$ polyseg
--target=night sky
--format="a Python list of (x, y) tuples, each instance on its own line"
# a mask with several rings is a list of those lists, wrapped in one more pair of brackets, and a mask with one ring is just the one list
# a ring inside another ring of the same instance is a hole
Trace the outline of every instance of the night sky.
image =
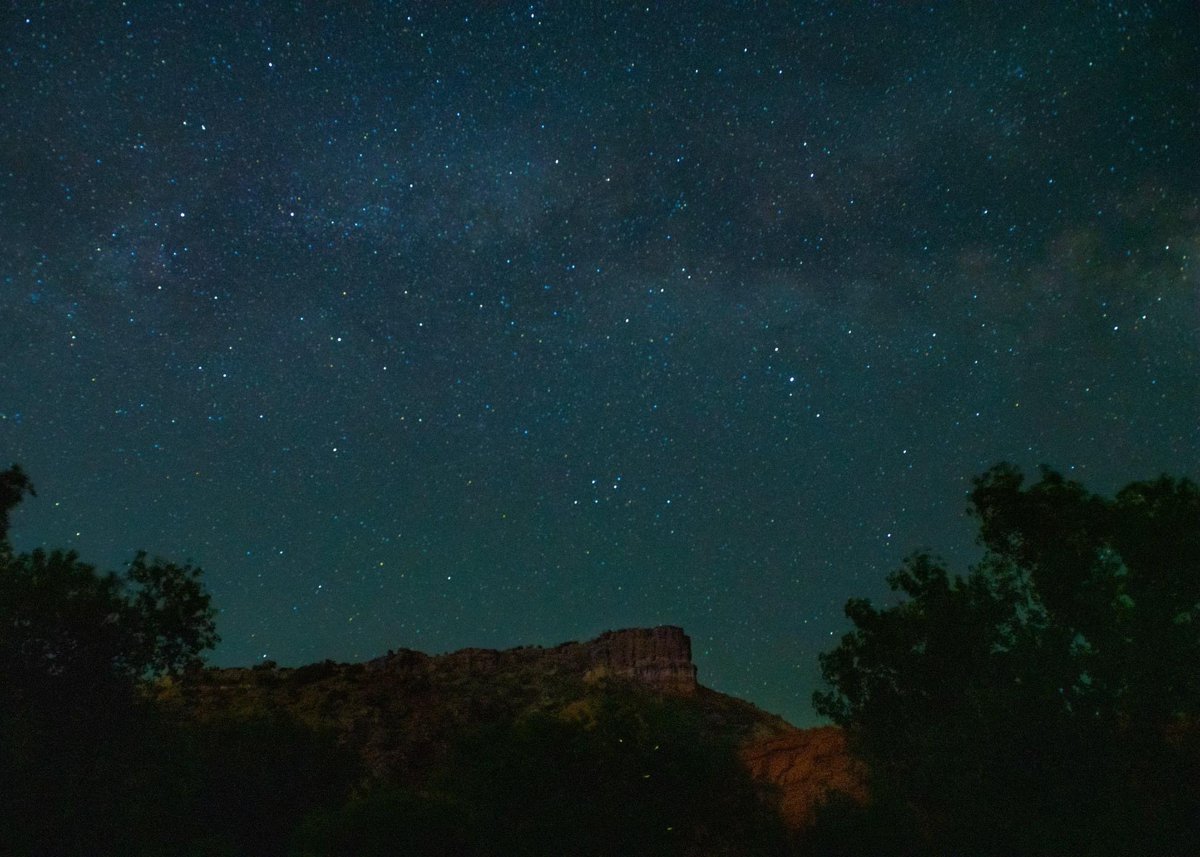
[(3, 21), (0, 129), (0, 466), (19, 461), (39, 490), (12, 519), (16, 547), (63, 546), (116, 570), (139, 549), (202, 566), (219, 612), (216, 664), (368, 659), (389, 650), (552, 644), (626, 626), (681, 624), (691, 634), (701, 681), (807, 725), (819, 654), (848, 628), (841, 607), (849, 596), (887, 597), (883, 577), (915, 548), (930, 546), (960, 566), (976, 556), (965, 501), (972, 477), (998, 461), (1052, 466), (1102, 492), (1163, 472), (1200, 477), (1200, 15), (1194, 2), (1082, 3), (1006, 3), (87, 3), (12, 3)]

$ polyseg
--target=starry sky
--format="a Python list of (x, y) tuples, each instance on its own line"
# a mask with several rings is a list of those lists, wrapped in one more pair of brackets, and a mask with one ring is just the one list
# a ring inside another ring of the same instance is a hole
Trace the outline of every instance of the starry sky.
[(960, 565), (976, 556), (965, 501), (971, 478), (998, 461), (1052, 466), (1102, 492), (1163, 472), (1200, 477), (1200, 13), (1193, 2), (716, 3), (16, 2), (4, 13), (0, 89), (0, 460), (22, 463), (39, 491), (12, 519), (16, 547), (63, 546), (116, 570), (139, 548), (202, 566), (219, 612), (216, 664), (366, 659), (400, 646), (432, 652), (586, 639), (606, 629), (670, 622), (690, 632), (702, 682), (809, 725), (817, 659), (848, 628), (841, 607), (850, 596), (888, 597), (882, 578), (915, 548), (930, 547)]

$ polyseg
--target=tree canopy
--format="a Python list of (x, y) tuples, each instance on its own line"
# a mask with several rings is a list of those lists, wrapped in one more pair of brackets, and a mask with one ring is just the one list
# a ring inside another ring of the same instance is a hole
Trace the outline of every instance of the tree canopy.
[(7, 546), (7, 535), (9, 523), (9, 514), (21, 501), (26, 493), (35, 494), (28, 477), (20, 467), (14, 464), (4, 471), (0, 472), (0, 546)]
[(927, 845), (971, 854), (1168, 853), (1200, 845), (1200, 802), (1179, 784), (1200, 779), (1200, 490), (1189, 480), (1164, 477), (1128, 485), (1111, 498), (1102, 497), (1048, 469), (1030, 486), (1013, 466), (999, 464), (975, 480), (970, 511), (978, 524), (983, 557), (966, 575), (952, 575), (942, 562), (924, 552), (913, 555), (887, 581), (901, 600), (886, 609), (855, 598), (845, 608), (855, 627), (835, 649), (821, 656), (821, 669), (830, 690), (813, 695), (816, 709), (848, 729), (853, 745), (871, 767), (877, 799), (904, 808)]
[(8, 515), (26, 493), (33, 494), (32, 484), (16, 465), (0, 474), (0, 636), (0, 667), (4, 671), (10, 704), (17, 696), (28, 702), (47, 694), (53, 699), (76, 698), (82, 692), (177, 672), (199, 661), (202, 652), (213, 647), (218, 639), (211, 600), (201, 581), (202, 570), (137, 553), (122, 574), (99, 571), (72, 551), (38, 549), (16, 555), (7, 541)]
[(140, 681), (186, 670), (217, 642), (213, 609), (198, 568), (136, 554), (122, 574), (100, 571), (71, 551), (39, 549), (17, 554), (8, 540), (9, 514), (34, 488), (19, 466), (0, 472), (0, 795), (0, 851), (11, 854), (133, 853), (117, 845), (139, 828), (138, 818), (163, 791), (148, 784), (154, 771), (165, 766), (162, 752), (167, 733), (149, 721), (138, 693)]

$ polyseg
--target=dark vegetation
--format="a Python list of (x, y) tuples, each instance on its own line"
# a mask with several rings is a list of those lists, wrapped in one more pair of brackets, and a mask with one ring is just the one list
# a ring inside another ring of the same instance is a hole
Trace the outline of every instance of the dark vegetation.
[(820, 660), (830, 691), (814, 694), (816, 709), (848, 730), (852, 748), (869, 764), (873, 802), (865, 808), (844, 800), (831, 801), (809, 843), (816, 854), (1096, 855), (1179, 855), (1200, 853), (1200, 493), (1193, 482), (1168, 478), (1130, 484), (1108, 500), (1049, 470), (1028, 487), (1017, 470), (1001, 464), (977, 479), (970, 498), (985, 556), (963, 578), (926, 554), (913, 555), (888, 581), (903, 600), (886, 610), (852, 599), (845, 610), (856, 628)]
[[(1048, 470), (1030, 487), (1011, 467), (999, 466), (977, 479), (971, 501), (985, 555), (961, 577), (927, 554), (917, 554), (889, 578), (898, 603), (882, 608), (855, 598), (846, 607), (855, 629), (820, 660), (829, 689), (815, 696), (816, 707), (843, 727), (871, 773), (868, 803), (830, 794), (811, 831), (790, 843), (768, 801), (736, 761), (739, 710), (728, 701), (663, 697), (615, 680), (594, 684), (532, 666), (484, 678), (468, 672), (407, 669), (406, 654), (385, 670), (326, 662), (295, 669), (205, 670), (200, 657), (216, 643), (213, 612), (198, 569), (138, 554), (121, 575), (100, 572), (68, 551), (14, 553), (7, 539), (8, 514), (33, 488), (16, 467), (0, 474), (0, 851), (18, 855), (650, 855), (1163, 855), (1200, 853), (1200, 573), (1200, 490), (1186, 479), (1133, 483), (1108, 500)], [(360, 726), (375, 718), (405, 725), (376, 743)]]
[(706, 739), (696, 711), (676, 701), (611, 690), (561, 715), (534, 712), (519, 719), (487, 724), (464, 733), (425, 789), (419, 791), (382, 787), (363, 794), (339, 809), (311, 816), (299, 835), (299, 854), (377, 857), (399, 853), (429, 855), (635, 855), (783, 855), (786, 851), (784, 830), (735, 761), (733, 750)]

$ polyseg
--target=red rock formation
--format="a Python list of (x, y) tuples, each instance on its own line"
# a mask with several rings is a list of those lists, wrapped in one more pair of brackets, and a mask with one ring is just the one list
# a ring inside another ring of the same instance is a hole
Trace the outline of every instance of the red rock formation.
[(674, 626), (660, 626), (648, 629), (633, 629), (606, 632), (598, 638), (583, 645), (592, 670), (599, 670), (615, 675), (630, 678), (659, 691), (689, 695), (695, 693), (697, 687), (696, 668), (691, 659), (691, 641), (681, 628)]
[(812, 824), (816, 809), (830, 790), (843, 792), (860, 801), (866, 801), (865, 771), (848, 752), (843, 731), (835, 726), (802, 729), (795, 729), (758, 741), (747, 742), (740, 750), (742, 761), (755, 779), (775, 786), (779, 793), (781, 814), (786, 824), (794, 830), (803, 830)]
[(606, 675), (631, 679), (660, 692), (690, 695), (697, 689), (696, 668), (691, 659), (691, 641), (681, 628), (673, 626), (608, 631), (596, 639), (581, 643), (572, 641), (547, 649), (534, 645), (505, 650), (468, 648), (442, 655), (430, 656), (408, 650), (389, 653), (370, 662), (370, 669), (394, 672), (427, 672), (433, 669), (454, 671), (483, 676), (534, 663), (552, 664), (565, 672), (594, 678)]

